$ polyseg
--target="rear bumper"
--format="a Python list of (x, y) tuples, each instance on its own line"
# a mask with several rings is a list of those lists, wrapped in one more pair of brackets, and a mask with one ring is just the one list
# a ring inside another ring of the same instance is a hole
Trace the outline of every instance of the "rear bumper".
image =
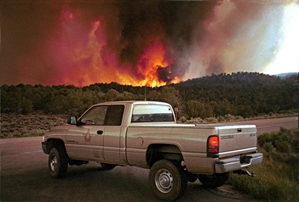
[(256, 165), (262, 162), (263, 158), (263, 154), (261, 153), (256, 153), (252, 154), (249, 154), (241, 158), (246, 160), (242, 162), (240, 156), (232, 157), (231, 158), (219, 159), (219, 160), (215, 162), (215, 172), (218, 173), (223, 173), (232, 171), (239, 170), (243, 168), (251, 166)]

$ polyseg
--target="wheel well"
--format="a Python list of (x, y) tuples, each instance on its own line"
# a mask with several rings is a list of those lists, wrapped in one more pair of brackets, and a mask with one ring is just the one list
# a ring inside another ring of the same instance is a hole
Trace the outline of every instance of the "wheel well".
[(173, 145), (159, 144), (154, 144), (149, 146), (146, 153), (146, 157), (147, 163), (149, 166), (150, 167), (157, 161), (163, 159), (174, 160), (178, 162), (181, 162), (183, 159), (183, 157), (180, 150), (177, 146)]
[(55, 147), (60, 147), (64, 149), (65, 152), (65, 148), (64, 143), (62, 140), (58, 139), (48, 139), (47, 141), (47, 145), (46, 149), (48, 154), (49, 154), (51, 149)]

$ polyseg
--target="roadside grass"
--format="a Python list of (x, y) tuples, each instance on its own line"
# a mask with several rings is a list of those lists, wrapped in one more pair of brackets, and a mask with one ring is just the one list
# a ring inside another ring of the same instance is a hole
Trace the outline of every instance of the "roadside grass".
[[(26, 115), (11, 113), (0, 113), (0, 139), (3, 138), (28, 137), (33, 136), (41, 136), (53, 127), (59, 125), (63, 124), (66, 122), (68, 115), (46, 114), (39, 111), (34, 112)], [(209, 123), (217, 123), (248, 120), (284, 117), (296, 116), (297, 115), (294, 110), (289, 110), (276, 114), (272, 113), (267, 115), (261, 115), (257, 117), (248, 118), (244, 118), (241, 116), (235, 116), (228, 114), (224, 116), (214, 117), (209, 117), (204, 119), (198, 118), (190, 118), (188, 121), (183, 115), (177, 123), (190, 123), (194, 124)]]
[(51, 128), (55, 126), (60, 125), (66, 122), (67, 115), (61, 115), (45, 114), (37, 112), (34, 113), (28, 114), (29, 115), (15, 114), (11, 113), (11, 114), (2, 113), (0, 117), (0, 139), (3, 138), (28, 137), (35, 136), (41, 136)]
[(263, 119), (282, 118), (287, 117), (298, 116), (298, 111), (294, 109), (292, 110), (281, 111), (280, 113), (261, 114), (258, 116), (253, 117), (245, 118), (241, 116), (236, 116), (229, 114), (223, 115), (225, 116), (212, 117), (208, 117), (203, 119), (199, 117), (194, 118), (192, 117), (189, 119), (183, 116), (180, 117), (178, 123), (182, 123), (199, 124), (215, 123), (230, 122), (240, 121), (255, 120)]
[(263, 134), (258, 137), (259, 151), (264, 154), (264, 158), (262, 164), (250, 168), (249, 171), (254, 172), (256, 176), (252, 177), (234, 174), (229, 177), (228, 184), (232, 185), (240, 191), (250, 195), (257, 200), (274, 201), (299, 201), (299, 134), (298, 130), (288, 130), (281, 128), (279, 132), (267, 133)]
[(34, 129), (30, 131), (22, 132), (21, 134), (17, 134), (13, 136), (15, 137), (33, 137), (38, 136), (42, 136), (49, 130)]

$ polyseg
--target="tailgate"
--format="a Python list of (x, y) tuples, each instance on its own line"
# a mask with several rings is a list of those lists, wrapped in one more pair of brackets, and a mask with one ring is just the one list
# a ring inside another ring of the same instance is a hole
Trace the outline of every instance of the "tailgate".
[(254, 125), (233, 125), (231, 126), (217, 126), (217, 127), (219, 134), (219, 158), (249, 153), (255, 152), (257, 149), (257, 133), (256, 126)]

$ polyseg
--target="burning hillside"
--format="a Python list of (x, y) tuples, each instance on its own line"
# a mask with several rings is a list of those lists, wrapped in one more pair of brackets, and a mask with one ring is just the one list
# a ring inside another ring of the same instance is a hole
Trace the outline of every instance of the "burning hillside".
[(160, 86), (215, 73), (239, 71), (253, 71), (262, 72), (277, 57), (286, 37), (282, 30), (285, 15), (284, 10), (287, 6), (294, 6), (298, 9), (298, 3), (291, 1), (265, 4), (258, 1), (252, 2), (232, 0), (228, 1), (164, 1), (160, 0), (142, 1), (69, 0), (62, 3), (58, 1), (52, 1), (48, 2), (24, 0), (22, 4), (9, 1), (3, 1), (1, 11), (3, 17), (2, 30), (2, 74), (1, 83), (12, 84), (22, 83), (51, 85), (64, 84), (72, 84), (78, 86), (84, 86), (96, 83), (114, 82), (137, 86)]

